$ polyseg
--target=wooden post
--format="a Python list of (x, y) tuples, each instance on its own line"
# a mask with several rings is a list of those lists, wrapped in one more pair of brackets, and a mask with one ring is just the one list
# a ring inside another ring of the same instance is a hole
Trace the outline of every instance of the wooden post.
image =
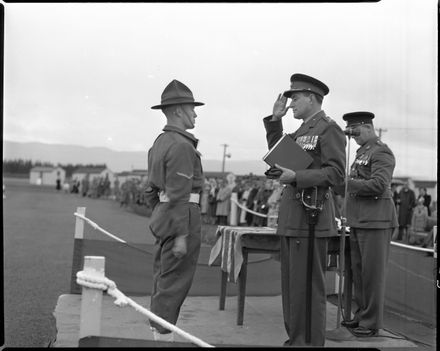
[(238, 202), (238, 198), (237, 193), (233, 192), (231, 195), (230, 204), (231, 202), (230, 215), (230, 225), (233, 226), (237, 226), (238, 222), (237, 217), (238, 207), (236, 203), (237, 200)]
[[(77, 239), (83, 239), (84, 237), (84, 220), (80, 218), (76, 217), (75, 228), (75, 236), (73, 236)], [(85, 216), (86, 207), (78, 207), (76, 213), (81, 214), (79, 215)]]
[[(80, 318), (80, 326), (79, 339), (80, 339), (86, 336), (100, 336), (101, 330), (101, 312), (103, 291), (99, 289), (94, 289), (82, 286)], [(83, 269), (88, 275), (101, 278), (105, 276), (105, 257), (99, 256), (84, 256), (84, 267)]]

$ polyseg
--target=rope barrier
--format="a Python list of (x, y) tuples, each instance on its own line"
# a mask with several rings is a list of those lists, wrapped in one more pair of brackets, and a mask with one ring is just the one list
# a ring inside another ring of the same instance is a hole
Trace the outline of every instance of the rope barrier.
[[(127, 245), (128, 246), (137, 250), (145, 253), (149, 255), (153, 255), (154, 254), (150, 252), (142, 249), (130, 244), (124, 240), (119, 238), (116, 236), (103, 229), (97, 224), (91, 220), (84, 216), (80, 214), (75, 212), (74, 215), (79, 218), (85, 221), (89, 224), (96, 230), (100, 231), (110, 237), (118, 241)], [(270, 257), (265, 257), (260, 259), (252, 260), (248, 261), (248, 264), (253, 264), (267, 261), (272, 259), (271, 255)], [(204, 266), (211, 267), (209, 264), (205, 263), (197, 263), (198, 266)]]
[(127, 243), (127, 242), (112, 234), (103, 229), (98, 225), (94, 222), (82, 215), (76, 212), (73, 214), (77, 217), (82, 219), (92, 226), (95, 230), (99, 230), (100, 231), (106, 235), (118, 241), (123, 243)]
[(215, 347), (173, 325), (137, 303), (125, 295), (119, 290), (117, 288), (116, 284), (111, 280), (105, 277), (98, 277), (89, 275), (84, 271), (79, 271), (76, 275), (78, 284), (87, 288), (103, 290), (116, 299), (114, 302), (117, 306), (122, 307), (129, 306), (133, 307), (136, 311), (145, 315), (150, 319), (171, 331), (181, 336), (185, 339), (201, 347)]
[(391, 241), (391, 245), (404, 248), (410, 249), (414, 251), (420, 251), (425, 252), (434, 253), (434, 249), (418, 247), (416, 246), (404, 244), (398, 243), (394, 241)]
[(247, 212), (251, 213), (258, 216), (266, 218), (276, 218), (279, 216), (275, 215), (267, 215), (253, 211), (242, 205), (235, 200), (233, 199), (231, 199), (231, 202), (235, 203), (236, 205)]

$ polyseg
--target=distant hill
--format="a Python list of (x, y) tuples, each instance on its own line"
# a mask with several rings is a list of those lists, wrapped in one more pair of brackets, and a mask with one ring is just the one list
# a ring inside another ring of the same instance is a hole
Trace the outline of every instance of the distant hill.
[[(45, 162), (65, 164), (105, 164), (114, 172), (128, 171), (134, 169), (147, 169), (147, 158), (146, 151), (127, 152), (119, 151), (115, 151), (105, 147), (86, 147), (74, 145), (54, 144), (49, 144), (37, 142), (25, 142), (3, 141), (3, 160), (19, 159)], [(252, 173), (258, 175), (262, 175), (266, 169), (264, 162), (257, 160), (234, 160), (226, 159), (225, 171), (240, 175)], [(202, 158), (202, 164), (204, 171), (221, 171), (222, 165), (222, 160), (206, 160)]]

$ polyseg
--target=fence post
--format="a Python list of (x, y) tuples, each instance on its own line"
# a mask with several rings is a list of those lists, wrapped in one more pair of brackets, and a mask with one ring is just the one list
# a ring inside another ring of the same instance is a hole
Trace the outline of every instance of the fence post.
[(236, 203), (238, 201), (238, 197), (236, 192), (233, 192), (231, 195), (230, 204), (231, 202), (230, 217), (230, 225), (233, 226), (237, 226), (238, 221), (237, 218), (237, 212), (238, 207)]
[[(74, 238), (77, 239), (83, 239), (84, 237), (84, 220), (80, 218), (76, 217), (75, 226), (75, 231)], [(78, 207), (76, 213), (81, 214), (79, 215), (85, 216), (86, 208), (84, 207)]]
[[(100, 336), (101, 330), (101, 318), (102, 300), (103, 292), (99, 289), (94, 289), (83, 286), (82, 289), (81, 303), (80, 318), (80, 326), (79, 339), (80, 339), (86, 336)], [(105, 277), (105, 257), (99, 256), (84, 256), (84, 266), (83, 270), (89, 275), (95, 277)]]

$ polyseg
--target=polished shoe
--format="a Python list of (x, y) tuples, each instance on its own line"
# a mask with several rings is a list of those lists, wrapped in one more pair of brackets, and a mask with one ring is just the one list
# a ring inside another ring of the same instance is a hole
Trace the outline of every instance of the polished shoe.
[(341, 322), (341, 325), (348, 328), (355, 328), (359, 326), (359, 322), (355, 320), (345, 320)]
[(349, 330), (354, 336), (359, 337), (372, 337), (377, 335), (378, 333), (378, 329), (372, 329), (359, 326), (360, 327), (353, 328), (349, 328)]

